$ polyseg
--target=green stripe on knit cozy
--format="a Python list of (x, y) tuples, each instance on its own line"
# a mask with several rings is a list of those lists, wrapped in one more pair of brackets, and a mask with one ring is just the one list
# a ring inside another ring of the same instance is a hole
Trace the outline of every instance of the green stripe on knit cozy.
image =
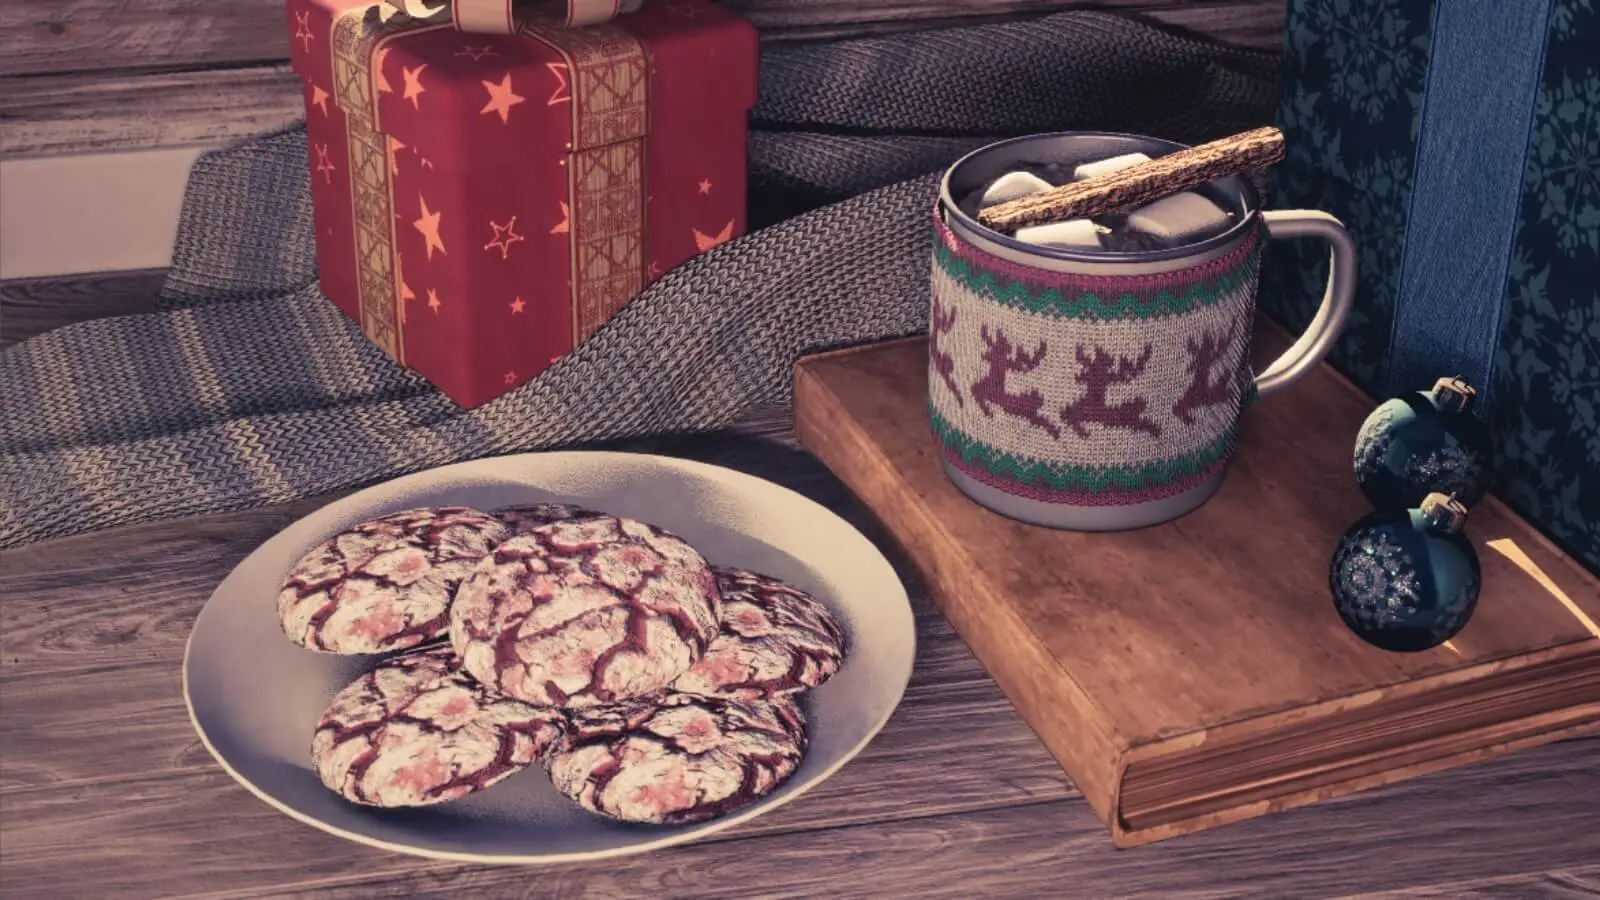
[[(1186, 314), (1218, 303), (1242, 290), (1254, 290), (1261, 255), (1259, 247), (1244, 257), (1239, 264), (1199, 283), (1150, 290), (1126, 291), (1114, 296), (1087, 291), (1075, 291), (1065, 295), (1053, 288), (1043, 287), (975, 268), (936, 240), (934, 248), (935, 265), (964, 289), (981, 298), (1030, 313), (1057, 318), (1100, 320), (1115, 319), (1150, 319)], [(1042, 272), (1040, 277), (1050, 277), (1050, 273)]]
[(1120, 466), (1087, 466), (1027, 458), (998, 449), (965, 435), (940, 416), (930, 405), (929, 412), (933, 431), (939, 443), (967, 463), (981, 467), (995, 475), (1019, 484), (1043, 486), (1056, 491), (1092, 493), (1103, 492), (1133, 492), (1158, 487), (1201, 475), (1229, 456), (1236, 445), (1236, 433), (1231, 427), (1209, 444), (1189, 455)]

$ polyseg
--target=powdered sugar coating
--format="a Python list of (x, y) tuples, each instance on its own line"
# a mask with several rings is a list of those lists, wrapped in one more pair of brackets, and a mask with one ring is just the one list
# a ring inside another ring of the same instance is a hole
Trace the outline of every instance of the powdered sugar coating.
[(403, 510), (347, 529), (309, 551), (290, 572), (277, 599), (278, 619), (289, 640), (314, 651), (347, 654), (371, 654), (410, 648), (444, 636), (448, 628), (448, 610), (457, 585), (508, 531), (507, 526), (485, 513), (465, 507)]
[(540, 760), (565, 732), (565, 720), (558, 711), (497, 697), (463, 674), (449, 646), (437, 646), (388, 659), (336, 694), (319, 722), (312, 743), (312, 762), (324, 785), (348, 799), (366, 805), (386, 807), (417, 807), (448, 801), (488, 787)]
[(707, 820), (734, 811), (772, 792), (797, 770), (808, 742), (803, 715), (789, 696), (763, 701), (744, 701), (679, 694), (669, 694), (630, 703), (569, 713), (569, 736), (546, 758), (546, 767), (556, 787), (588, 811), (615, 820), (648, 824), (680, 824)]
[(510, 531), (509, 536), (523, 533), (542, 526), (569, 519), (600, 516), (604, 514), (572, 504), (550, 502), (510, 506), (496, 509), (491, 514), (507, 526)]
[(709, 646), (705, 654), (671, 686), (674, 691), (751, 700), (798, 692), (821, 685), (838, 672), (845, 652), (842, 630), (827, 608), (807, 593), (777, 579), (756, 573), (714, 566), (722, 599), (721, 633)]
[(462, 585), (452, 608), (450, 635), (469, 675), (507, 695), (537, 704), (576, 708), (624, 701), (661, 691), (700, 657), (717, 632), (720, 602), (714, 576), (705, 560), (684, 541), (654, 526), (621, 517), (598, 516), (556, 522), (505, 540)]

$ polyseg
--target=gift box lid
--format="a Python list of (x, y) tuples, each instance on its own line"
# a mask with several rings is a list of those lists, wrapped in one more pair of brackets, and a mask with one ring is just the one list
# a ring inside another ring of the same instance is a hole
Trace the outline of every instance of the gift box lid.
[(744, 114), (756, 101), (758, 36), (749, 22), (705, 0), (645, 0), (637, 11), (600, 25), (566, 28), (556, 4), (529, 11), (518, 35), (465, 34), (449, 23), (422, 23), (400, 14), (383, 21), (375, 0), (290, 0), (291, 63), (311, 89), (310, 102), (336, 105), (348, 117), (359, 117), (400, 145), (426, 151), (430, 164), (450, 169), (467, 164), (512, 166), (528, 151), (572, 152), (644, 137), (653, 118), (672, 116), (676, 127), (690, 128), (709, 117)]

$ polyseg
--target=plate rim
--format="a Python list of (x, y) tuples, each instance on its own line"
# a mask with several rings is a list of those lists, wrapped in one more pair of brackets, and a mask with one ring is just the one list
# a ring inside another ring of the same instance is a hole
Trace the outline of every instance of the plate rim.
[[(859, 756), (876, 738), (902, 704), (914, 670), (918, 647), (914, 615), (904, 583), (882, 551), (860, 530), (828, 507), (782, 484), (727, 466), (660, 454), (619, 451), (564, 450), (497, 455), (428, 468), (371, 484), (321, 505), (276, 530), (236, 563), (213, 589), (192, 622), (185, 642), (181, 668), (181, 685), (186, 713), (191, 725), (212, 758), (238, 784), (272, 808), (294, 820), (328, 834), (369, 847), (408, 856), (441, 861), (504, 865), (554, 865), (620, 858), (688, 844), (716, 842), (705, 840), (736, 826), (786, 806), (824, 782)], [(589, 457), (602, 464), (607, 457), (626, 457), (683, 467), (722, 478), (758, 482), (813, 507), (865, 541), (894, 577), (909, 625), (910, 654), (903, 674), (894, 690), (893, 701), (848, 751), (818, 774), (780, 798), (655, 839), (601, 850), (543, 854), (517, 854), (495, 855), (417, 847), (389, 842), (334, 825), (289, 807), (239, 773), (214, 746), (196, 714), (190, 690), (189, 666), (196, 627), (227, 579), (268, 543), (332, 506), (353, 500), (371, 491), (457, 469), (518, 461), (533, 463), (552, 456)]]

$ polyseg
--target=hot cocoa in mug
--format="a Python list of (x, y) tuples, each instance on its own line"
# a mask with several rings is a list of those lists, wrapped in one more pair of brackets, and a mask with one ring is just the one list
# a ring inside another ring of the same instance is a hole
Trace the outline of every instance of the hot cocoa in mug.
[[(1184, 145), (1147, 137), (1100, 133), (1059, 133), (1014, 139), (986, 146), (957, 161), (945, 175), (935, 216), (929, 340), (929, 412), (945, 471), (958, 488), (982, 505), (1009, 517), (1044, 526), (1083, 531), (1127, 530), (1179, 518), (1202, 504), (1218, 490), (1235, 447), (1244, 407), (1291, 385), (1321, 362), (1348, 316), (1355, 284), (1355, 248), (1345, 227), (1324, 211), (1261, 210), (1257, 190), (1244, 178), (1228, 177), (1120, 215), (1021, 229), (1013, 237), (978, 223), (977, 208), (1042, 186), (1105, 172), (1107, 167), (1179, 151)], [(1332, 261), (1326, 295), (1310, 327), (1283, 356), (1258, 374), (1251, 370), (1249, 349), (1261, 260), (1270, 239), (1315, 237), (1330, 244)]]

